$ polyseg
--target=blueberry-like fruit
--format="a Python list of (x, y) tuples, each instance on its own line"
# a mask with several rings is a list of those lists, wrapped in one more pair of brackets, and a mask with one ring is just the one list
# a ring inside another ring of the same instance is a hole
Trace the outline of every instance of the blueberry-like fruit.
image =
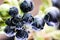
[(5, 23), (9, 26), (15, 26), (12, 22), (12, 18), (10, 18), (6, 20)]
[(58, 22), (57, 18), (54, 18), (49, 12), (44, 18), (46, 23), (48, 24), (46, 25), (53, 26), (55, 22), (56, 24)]
[(15, 33), (15, 28), (9, 27), (11, 26), (7, 26), (4, 30), (4, 31), (6, 34), (7, 35), (13, 37)]
[(27, 32), (24, 30), (17, 30), (16, 37), (19, 38), (28, 38), (28, 32)]
[(22, 17), (18, 15), (12, 18), (12, 22), (15, 26), (16, 25), (22, 20)]
[(22, 22), (18, 22), (16, 25), (16, 30), (24, 29), (21, 27), (24, 25)]
[(18, 13), (18, 8), (16, 7), (12, 7), (9, 9), (9, 13), (8, 11), (9, 15), (11, 15), (13, 17), (15, 17)]
[(59, 10), (55, 7), (51, 7), (53, 8), (50, 8), (46, 11), (48, 11), (44, 18), (45, 22), (50, 26), (54, 26), (57, 25), (60, 15)]
[(23, 17), (23, 21), (30, 23), (34, 21), (34, 20), (33, 16), (29, 13), (26, 13)]
[(25, 13), (29, 12), (29, 11), (33, 10), (33, 3), (30, 1), (28, 1), (24, 0), (20, 5), (20, 9)]
[(33, 23), (32, 24), (33, 27), (32, 28), (36, 30), (40, 30), (44, 28), (45, 23), (43, 18), (35, 18)]

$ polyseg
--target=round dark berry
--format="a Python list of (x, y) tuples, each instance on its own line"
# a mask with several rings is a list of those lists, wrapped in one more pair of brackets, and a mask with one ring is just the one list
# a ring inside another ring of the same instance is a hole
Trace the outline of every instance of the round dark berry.
[(29, 2), (25, 0), (26, 1), (23, 1), (20, 5), (20, 9), (25, 13), (29, 12), (29, 11), (33, 10), (33, 4), (30, 0)]
[(32, 28), (36, 30), (40, 30), (43, 29), (45, 24), (44, 19), (40, 18), (42, 19), (36, 18), (35, 18), (33, 23), (32, 24), (33, 27)]
[(28, 32), (27, 32), (24, 30), (17, 30), (16, 37), (19, 38), (28, 38)]
[(5, 23), (9, 26), (15, 26), (12, 22), (12, 18), (10, 18), (6, 20)]
[(18, 8), (14, 7), (11, 7), (9, 10), (9, 15), (11, 15), (13, 17), (17, 15), (18, 13)]
[(22, 20), (22, 17), (18, 15), (12, 18), (12, 22), (15, 26), (16, 25)]
[(23, 21), (24, 21), (28, 23), (30, 23), (34, 21), (34, 20), (33, 16), (29, 13), (26, 13), (23, 17)]
[(10, 37), (16, 36), (15, 35), (15, 28), (13, 28), (9, 26), (7, 26), (4, 30), (4, 31), (6, 34), (7, 35)]
[(44, 18), (45, 22), (50, 26), (53, 26), (57, 25), (59, 18), (57, 17), (60, 17), (60, 13), (58, 9), (56, 7), (52, 7), (51, 9), (50, 7), (49, 13), (48, 11)]

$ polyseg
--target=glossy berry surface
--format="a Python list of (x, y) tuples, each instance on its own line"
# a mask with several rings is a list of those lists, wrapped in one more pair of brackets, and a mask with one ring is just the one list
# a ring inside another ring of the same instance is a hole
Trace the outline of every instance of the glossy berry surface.
[(28, 33), (24, 30), (17, 30), (16, 37), (19, 38), (28, 38)]
[(16, 30), (24, 29), (22, 27), (24, 24), (21, 22), (20, 22), (16, 24)]
[(16, 16), (11, 19), (13, 24), (16, 25), (22, 20), (22, 17), (18, 15)]
[(15, 31), (15, 29), (13, 28), (9, 28), (11, 27), (7, 26), (4, 31), (7, 33), (11, 33), (9, 32), (14, 33)]
[(60, 14), (58, 9), (56, 7), (52, 7), (51, 9), (50, 7), (49, 13), (48, 11), (44, 18), (46, 23), (50, 26), (54, 26), (57, 25), (59, 18), (58, 18)]
[(23, 21), (24, 21), (28, 23), (30, 23), (34, 21), (34, 20), (33, 16), (29, 13), (26, 13), (23, 17)]
[(45, 23), (43, 19), (41, 19), (35, 18), (34, 22), (32, 24), (33, 27), (32, 28), (36, 30), (40, 29), (38, 30), (40, 30), (44, 28)]
[(11, 15), (13, 17), (17, 15), (18, 13), (18, 9), (16, 7), (12, 7), (9, 9), (9, 13), (8, 11), (9, 15)]
[(10, 18), (6, 20), (5, 23), (9, 26), (15, 26), (12, 22), (12, 18)]
[(20, 9), (25, 13), (29, 12), (29, 11), (33, 10), (33, 3), (30, 1), (28, 1), (24, 0), (20, 5)]
[(48, 25), (52, 26), (54, 25), (50, 23), (54, 23), (58, 22), (57, 18), (54, 18), (52, 15), (48, 14), (47, 14), (44, 19), (45, 19), (45, 20)]
[(5, 33), (7, 34), (11, 34), (11, 35), (15, 33), (15, 29), (10, 27), (11, 26), (7, 26), (4, 30)]

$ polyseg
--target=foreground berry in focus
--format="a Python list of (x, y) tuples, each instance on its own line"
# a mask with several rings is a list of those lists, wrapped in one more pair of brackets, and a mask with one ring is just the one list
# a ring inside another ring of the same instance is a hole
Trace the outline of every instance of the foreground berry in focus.
[(20, 5), (20, 9), (25, 13), (26, 13), (33, 10), (33, 3), (30, 1), (24, 0)]
[(13, 17), (17, 15), (18, 13), (18, 9), (15, 7), (11, 7), (9, 11), (9, 15), (11, 15)]

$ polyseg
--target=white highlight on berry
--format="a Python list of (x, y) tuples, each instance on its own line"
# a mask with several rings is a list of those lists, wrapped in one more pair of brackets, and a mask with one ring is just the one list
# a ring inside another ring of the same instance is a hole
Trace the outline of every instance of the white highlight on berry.
[[(55, 7), (50, 7), (45, 10), (46, 14), (48, 13), (52, 14), (53, 18), (56, 18), (58, 14), (60, 17), (59, 9)], [(54, 16), (53, 17), (53, 15), (54, 15)]]
[(15, 40), (28, 40), (28, 38), (19, 38), (15, 37)]
[(16, 35), (16, 33), (11, 34), (13, 33), (11, 32), (9, 33), (3, 33), (8, 37), (12, 37)]
[(34, 3), (33, 2), (32, 0), (25, 0), (29, 5), (27, 6), (30, 6), (30, 2)]
[(45, 12), (47, 13), (52, 11), (53, 12), (54, 11), (59, 12), (59, 9), (55, 7), (50, 7), (46, 9)]

